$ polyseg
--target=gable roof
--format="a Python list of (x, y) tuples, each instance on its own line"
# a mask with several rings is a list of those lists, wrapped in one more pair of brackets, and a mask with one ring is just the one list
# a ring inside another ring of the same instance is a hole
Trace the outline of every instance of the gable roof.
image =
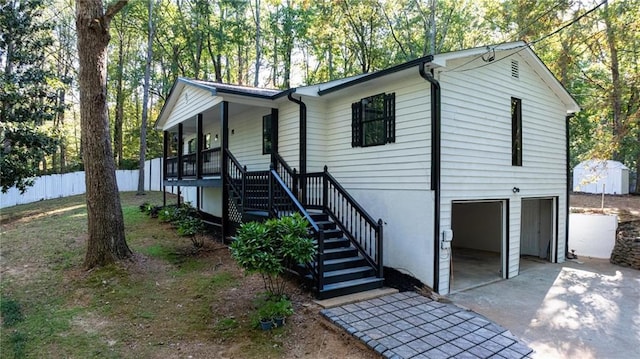
[[(294, 92), (301, 95), (318, 97), (346, 89), (352, 86), (405, 70), (424, 64), (431, 68), (438, 69), (445, 71), (458, 70), (471, 71), (482, 66), (487, 66), (515, 55), (520, 54), (542, 80), (566, 106), (568, 114), (577, 112), (581, 109), (576, 101), (535, 53), (528, 44), (522, 41), (479, 47), (434, 55), (430, 55), (413, 60), (375, 72), (348, 77), (323, 83), (282, 90), (251, 87), (190, 79), (179, 77), (174, 84), (156, 121), (156, 128), (160, 128), (167, 121), (171, 111), (166, 109), (173, 108), (185, 86), (191, 86), (208, 91), (214, 96), (221, 94), (226, 94), (272, 101)], [(448, 61), (471, 57), (471, 60), (452, 69), (447, 68)], [(492, 59), (484, 60), (484, 56), (493, 54), (504, 51), (506, 55), (496, 60)], [(485, 61), (479, 66), (476, 61), (481, 58)]]
[(180, 95), (186, 86), (190, 86), (210, 92), (212, 97), (220, 94), (238, 95), (245, 97), (257, 98), (267, 100), (273, 100), (285, 96), (294, 90), (282, 90), (262, 88), (251, 87), (191, 79), (182, 77), (178, 77), (167, 97), (160, 113), (155, 123), (155, 128), (161, 128), (163, 124), (167, 122), (172, 109), (180, 97)]
[[(317, 88), (317, 95), (321, 96), (347, 88), (351, 86), (378, 78), (387, 75), (424, 64), (432, 68), (440, 68), (447, 71), (447, 61), (468, 58), (472, 58), (472, 60), (459, 67), (463, 68), (468, 64), (470, 68), (463, 70), (473, 70), (473, 66), (480, 67), (471, 63), (487, 54), (498, 52), (510, 51), (511, 53), (497, 60), (490, 60), (480, 66), (487, 66), (510, 57), (519, 53), (523, 56), (536, 73), (551, 89), (561, 100), (567, 108), (567, 113), (574, 113), (580, 110), (580, 107), (573, 97), (562, 85), (548, 68), (534, 52), (528, 44), (522, 41), (506, 43), (496, 45), (479, 47), (434, 55), (429, 55), (382, 70), (366, 74), (353, 78), (348, 81), (334, 81), (319, 85), (302, 87), (305, 88)], [(296, 89), (297, 93), (310, 92), (304, 90)]]

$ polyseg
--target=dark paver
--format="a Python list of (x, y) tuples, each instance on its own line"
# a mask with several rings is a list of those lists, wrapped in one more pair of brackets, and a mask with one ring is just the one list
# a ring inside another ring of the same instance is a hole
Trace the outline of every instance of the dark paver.
[(386, 358), (470, 358), (503, 358), (516, 359), (529, 358), (532, 350), (516, 338), (512, 333), (478, 314), (448, 303), (439, 303), (413, 292), (403, 292), (335, 308), (325, 309), (321, 312), (325, 317)]

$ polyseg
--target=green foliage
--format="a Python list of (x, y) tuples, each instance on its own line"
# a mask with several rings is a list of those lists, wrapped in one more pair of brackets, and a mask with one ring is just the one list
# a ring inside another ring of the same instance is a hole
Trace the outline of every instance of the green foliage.
[(200, 219), (196, 210), (187, 204), (184, 204), (179, 206), (173, 205), (160, 208), (145, 206), (145, 210), (148, 210), (153, 216), (153, 212), (157, 211), (157, 216), (160, 221), (164, 222), (168, 222), (175, 226), (178, 234), (181, 236), (188, 236), (192, 242), (195, 248), (199, 248), (203, 247), (206, 238), (202, 235), (205, 231), (205, 223)]
[(2, 317), (3, 322), (3, 326), (10, 327), (24, 320), (20, 304), (15, 300), (11, 298), (3, 296), (0, 300), (0, 314)]
[(187, 217), (177, 222), (177, 233), (182, 236), (194, 236), (200, 233), (204, 230), (204, 224), (200, 218), (192, 217)]
[(44, 48), (52, 44), (52, 24), (44, 20), (42, 14), (44, 6), (43, 0), (31, 0), (21, 1), (9, 0), (0, 5), (0, 51), (3, 55), (4, 64), (0, 74), (0, 142), (2, 146), (0, 153), (0, 183), (4, 193), (14, 185), (23, 193), (33, 182), (32, 177), (38, 174), (39, 165), (46, 155), (54, 153), (58, 143), (55, 136), (42, 128), (45, 123), (54, 119), (63, 108), (57, 102), (56, 84), (63, 84), (66, 80), (55, 79), (53, 72), (49, 70), (46, 61)]
[(139, 206), (141, 212), (142, 212), (148, 215), (152, 218), (157, 218), (159, 213), (163, 208), (164, 207), (160, 206), (153, 205), (147, 202), (145, 202)]
[(255, 310), (251, 316), (251, 322), (253, 327), (259, 327), (261, 321), (269, 321), (278, 318), (286, 318), (294, 313), (292, 302), (285, 296), (272, 295), (268, 293), (263, 293), (258, 296), (254, 302)]
[(186, 204), (179, 205), (181, 206), (173, 205), (167, 206), (161, 209), (158, 213), (158, 219), (162, 222), (167, 222), (175, 224), (191, 216), (196, 214), (196, 212), (193, 208)]
[(280, 297), (284, 295), (284, 280), (280, 276), (286, 268), (296, 264), (310, 262), (317, 251), (312, 240), (308, 235), (308, 221), (299, 214), (295, 214), (277, 219), (270, 219), (263, 223), (253, 222), (246, 223), (242, 225), (230, 246), (232, 257), (249, 273), (259, 273), (263, 277), (265, 288), (270, 295)]

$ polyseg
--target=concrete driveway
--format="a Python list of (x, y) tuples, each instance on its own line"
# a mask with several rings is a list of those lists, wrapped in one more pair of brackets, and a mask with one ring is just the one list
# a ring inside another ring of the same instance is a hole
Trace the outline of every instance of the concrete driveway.
[(604, 259), (579, 258), (580, 264), (573, 261), (558, 264), (529, 262), (519, 276), (450, 295), (449, 297), (455, 304), (472, 309), (508, 329), (535, 350), (533, 358), (638, 358), (640, 343), (640, 271), (611, 264)]

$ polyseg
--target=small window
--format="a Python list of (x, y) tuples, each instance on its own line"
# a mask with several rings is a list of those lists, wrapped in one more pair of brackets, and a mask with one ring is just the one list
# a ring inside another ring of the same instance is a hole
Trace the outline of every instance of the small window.
[(263, 136), (262, 140), (263, 146), (262, 145), (263, 155), (267, 154), (271, 154), (272, 148), (272, 136), (271, 125), (272, 127), (271, 114), (263, 116)]
[(195, 138), (188, 140), (188, 152), (189, 154), (197, 152), (196, 151), (196, 140)]
[(352, 104), (352, 147), (364, 147), (380, 145), (395, 142), (395, 93), (389, 94), (382, 93), (377, 95), (362, 99), (358, 102)]
[(523, 152), (522, 143), (522, 106), (521, 99), (511, 97), (511, 109), (512, 131), (512, 166), (522, 166), (522, 150)]
[(212, 134), (208, 133), (204, 135), (204, 144), (203, 148), (206, 149), (210, 149), (211, 147), (211, 135)]

